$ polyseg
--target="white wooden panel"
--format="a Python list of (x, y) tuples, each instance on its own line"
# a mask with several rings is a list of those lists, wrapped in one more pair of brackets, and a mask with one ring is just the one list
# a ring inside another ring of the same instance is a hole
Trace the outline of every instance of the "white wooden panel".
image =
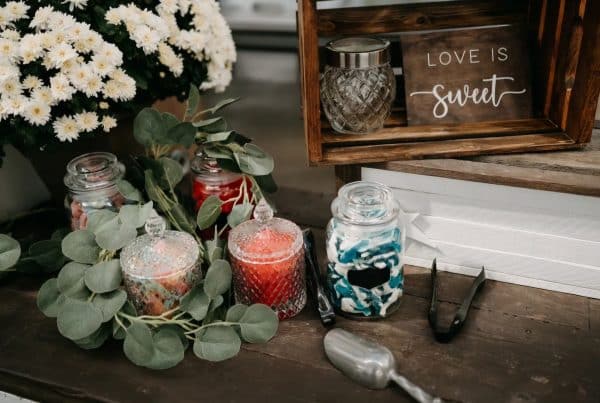
[(444, 241), (462, 245), (496, 250), (506, 252), (543, 258), (553, 260), (593, 266), (600, 265), (600, 242), (583, 240), (562, 236), (550, 235), (483, 224), (478, 224), (465, 221), (422, 215), (414, 222), (425, 234), (429, 238), (437, 242)]

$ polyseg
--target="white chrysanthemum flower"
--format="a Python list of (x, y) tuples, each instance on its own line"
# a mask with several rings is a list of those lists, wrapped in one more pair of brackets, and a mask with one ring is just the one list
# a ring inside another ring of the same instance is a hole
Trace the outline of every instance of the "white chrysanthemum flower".
[(7, 65), (0, 64), (0, 83), (4, 83), (5, 81), (9, 81), (18, 80), (20, 76), (20, 71), (18, 67), (11, 64), (5, 64)]
[(101, 122), (102, 127), (103, 131), (108, 133), (111, 130), (117, 126), (117, 121), (114, 117), (108, 116), (104, 116)]
[(56, 136), (60, 141), (65, 142), (71, 142), (79, 137), (79, 127), (75, 118), (67, 116), (62, 117), (57, 119), (53, 124), (54, 131)]
[(72, 69), (72, 72), (68, 76), (69, 80), (75, 88), (81, 91), (85, 89), (90, 78), (95, 74), (90, 67), (84, 64), (80, 64)]
[(21, 95), (23, 90), (21, 83), (17, 80), (5, 80), (0, 86), (0, 92), (3, 96), (10, 97), (16, 97)]
[(7, 10), (9, 17), (12, 21), (16, 21), (23, 18), (27, 15), (27, 11), (29, 10), (29, 6), (22, 1), (11, 1), (6, 3), (5, 10)]
[(121, 22), (121, 12), (120, 7), (116, 8), (112, 8), (107, 11), (105, 15), (105, 20), (109, 23), (115, 25), (119, 25)]
[(18, 41), (22, 38), (19, 32), (13, 29), (6, 29), (0, 33), (0, 37), (14, 41)]
[(3, 108), (7, 114), (11, 114), (17, 116), (21, 114), (26, 105), (28, 101), (26, 97), (22, 96), (17, 96), (9, 98), (3, 98), (2, 101)]
[(123, 60), (123, 54), (119, 48), (113, 44), (105, 42), (96, 52), (95, 50), (95, 56), (104, 58), (108, 60), (113, 66), (117, 66), (122, 64)]
[(156, 51), (159, 43), (161, 39), (157, 32), (151, 29), (145, 25), (138, 25), (132, 33), (132, 39), (135, 41), (137, 46), (143, 50), (146, 55), (150, 54)]
[(10, 14), (5, 8), (1, 7), (0, 8), (0, 29), (4, 29), (12, 25), (11, 24)]
[(51, 114), (51, 109), (49, 105), (38, 100), (33, 100), (26, 105), (23, 109), (22, 114), (26, 121), (27, 121), (33, 125), (40, 126), (45, 125), (50, 120)]
[(105, 110), (109, 109), (109, 104), (107, 102), (103, 101), (100, 101), (98, 105), (99, 109)]
[(159, 54), (159, 61), (164, 65), (168, 67), (174, 75), (175, 77), (179, 77), (183, 72), (183, 61), (173, 50), (169, 45), (165, 43), (161, 43), (158, 48)]
[(175, 14), (179, 9), (179, 4), (178, 0), (160, 0), (160, 3), (157, 8), (159, 12), (163, 12), (171, 14)]
[(115, 69), (115, 65), (111, 61), (105, 57), (101, 55), (96, 55), (92, 57), (91, 66), (93, 69), (100, 77), (104, 77), (111, 73)]
[(48, 53), (48, 57), (55, 68), (60, 68), (66, 61), (74, 59), (78, 57), (77, 52), (73, 48), (73, 47), (66, 43), (61, 43), (50, 49)]
[(40, 88), (43, 84), (43, 83), (39, 77), (31, 75), (28, 75), (23, 81), (23, 87), (28, 90), (33, 90), (37, 88)]
[(90, 97), (94, 97), (96, 96), (102, 91), (103, 85), (102, 79), (97, 75), (92, 75), (88, 80), (85, 87), (82, 91), (86, 96)]
[(85, 132), (90, 132), (94, 130), (98, 127), (100, 123), (97, 114), (94, 112), (83, 112), (75, 115), (75, 119), (77, 124), (80, 131)]
[(34, 89), (31, 94), (31, 99), (39, 101), (50, 105), (54, 105), (55, 101), (52, 95), (52, 93), (51, 88), (44, 86), (42, 86), (42, 87)]
[(47, 6), (38, 9), (35, 14), (29, 25), (31, 28), (46, 29), (47, 27), (50, 16), (54, 11), (53, 6)]
[(80, 39), (83, 35), (89, 33), (87, 32), (91, 31), (91, 27), (86, 23), (76, 23), (75, 25), (66, 30), (66, 35), (71, 42), (74, 42)]
[(4, 60), (7, 61), (13, 61), (18, 58), (19, 50), (17, 43), (13, 41), (8, 39), (2, 38), (0, 41), (0, 61)]
[(69, 11), (73, 12), (75, 8), (80, 9), (84, 9), (87, 5), (88, 0), (63, 0), (62, 3), (65, 4), (69, 4)]
[(56, 101), (66, 101), (71, 99), (75, 91), (75, 89), (71, 86), (69, 81), (66, 75), (59, 73), (50, 79), (50, 87), (52, 98)]

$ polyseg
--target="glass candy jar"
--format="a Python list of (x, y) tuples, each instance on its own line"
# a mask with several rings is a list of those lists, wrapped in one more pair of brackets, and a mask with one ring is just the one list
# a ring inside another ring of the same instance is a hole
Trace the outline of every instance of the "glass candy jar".
[(399, 218), (399, 207), (390, 189), (381, 184), (369, 182), (355, 182), (343, 186), (331, 206), (333, 217), (327, 226), (327, 254), (328, 258), (327, 277), (327, 284), (332, 302), (340, 313), (355, 318), (382, 318), (388, 316), (398, 307), (403, 291), (403, 261), (404, 227)]
[(327, 59), (325, 69), (321, 79), (320, 92), (322, 107), (333, 129), (338, 132), (352, 134), (365, 134), (381, 129), (386, 119), (390, 116), (392, 106), (396, 91), (396, 81), (390, 62), (389, 41), (375, 38), (363, 37), (352, 37), (331, 41), (326, 45), (326, 55)]
[(125, 199), (117, 188), (117, 182), (122, 179), (125, 172), (125, 166), (118, 161), (114, 154), (103, 152), (96, 152), (82, 155), (75, 158), (68, 163), (64, 182), (68, 189), (68, 193), (65, 202), (65, 207), (69, 213), (71, 228), (73, 230), (85, 229), (87, 225), (87, 220), (90, 213), (94, 211), (105, 209), (116, 211), (125, 203)]
[(233, 271), (234, 289), (236, 302), (249, 305), (256, 303), (261, 303), (271, 307), (278, 315), (280, 319), (286, 319), (294, 316), (302, 310), (306, 303), (305, 265), (302, 233), (299, 227), (290, 221), (273, 217), (273, 211), (263, 198), (254, 210), (254, 218), (237, 226), (230, 232), (228, 240), (229, 253)]
[(124, 282), (128, 297), (140, 315), (159, 315), (178, 306), (182, 297), (202, 280), (199, 259), (199, 247), (193, 236), (184, 232), (166, 230), (166, 222), (155, 213), (147, 221), (145, 227), (147, 234), (141, 236), (123, 249), (120, 258)]

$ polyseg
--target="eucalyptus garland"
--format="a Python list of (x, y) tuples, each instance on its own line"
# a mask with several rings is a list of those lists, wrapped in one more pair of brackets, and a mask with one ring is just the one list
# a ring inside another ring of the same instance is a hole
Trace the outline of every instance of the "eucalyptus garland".
[[(248, 306), (231, 303), (232, 269), (225, 256), (226, 244), (221, 237), (227, 228), (232, 228), (250, 218), (254, 206), (265, 194), (277, 188), (270, 174), (274, 168), (273, 159), (243, 135), (228, 129), (226, 120), (214, 114), (237, 100), (226, 100), (209, 109), (199, 110), (200, 92), (192, 85), (183, 119), (148, 107), (139, 113), (134, 122), (134, 136), (146, 149), (146, 155), (136, 157), (128, 179), (118, 182), (118, 188), (128, 202), (117, 212), (102, 210), (90, 214), (87, 228), (66, 234), (58, 232), (49, 240), (33, 244), (23, 258), (43, 262), (50, 270), (58, 264), (62, 266), (57, 278), (48, 279), (38, 292), (37, 305), (46, 316), (56, 319), (59, 333), (84, 349), (97, 349), (109, 338), (123, 340), (123, 350), (128, 359), (137, 365), (153, 369), (165, 369), (178, 365), (190, 343), (197, 358), (220, 362), (239, 353), (242, 341), (250, 343), (265, 343), (274, 336), (278, 327), (278, 317), (269, 307), (259, 304)], [(204, 279), (182, 298), (180, 305), (157, 316), (138, 315), (124, 289), (119, 257), (120, 251), (143, 233), (144, 223), (155, 211), (163, 215), (173, 228), (189, 233), (197, 240), (204, 269)], [(213, 195), (204, 201), (195, 217), (191, 214), (192, 208), (178, 188), (184, 176), (182, 166), (168, 156), (174, 147), (190, 147), (195, 145), (201, 147), (225, 169), (241, 173), (246, 177), (237, 196), (225, 202)], [(0, 273), (19, 268), (20, 244), (9, 236), (0, 234)], [(217, 225), (222, 205), (230, 202), (234, 206), (225, 223), (220, 229)], [(198, 231), (214, 228), (214, 238), (203, 242)], [(45, 253), (35, 254), (38, 248)]]

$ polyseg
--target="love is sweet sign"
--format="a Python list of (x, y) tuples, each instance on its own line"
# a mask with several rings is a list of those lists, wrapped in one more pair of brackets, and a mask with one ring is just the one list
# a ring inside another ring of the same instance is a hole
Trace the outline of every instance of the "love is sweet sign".
[(504, 26), (491, 28), (473, 29), (427, 33), (403, 34), (401, 38), (403, 57), (403, 72), (405, 80), (407, 117), (409, 125), (420, 125), (446, 123), (460, 123), (520, 119), (532, 117), (532, 103), (529, 56), (523, 31), (513, 26)]

